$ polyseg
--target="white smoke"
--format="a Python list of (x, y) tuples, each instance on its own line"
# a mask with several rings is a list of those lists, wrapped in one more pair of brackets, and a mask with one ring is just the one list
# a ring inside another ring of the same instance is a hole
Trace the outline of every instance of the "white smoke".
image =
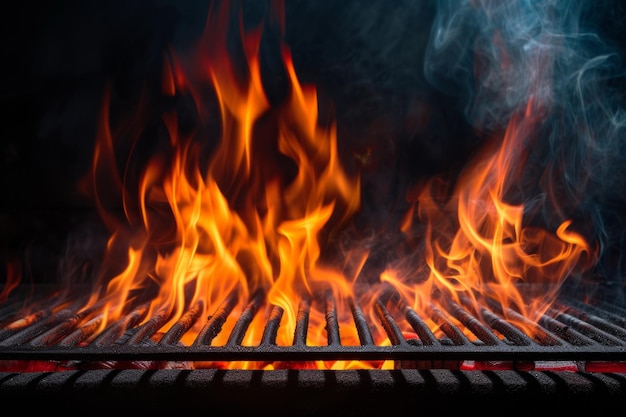
[(541, 204), (541, 219), (548, 224), (557, 224), (567, 217), (577, 219), (590, 238), (598, 242), (602, 258), (599, 272), (609, 279), (620, 279), (621, 253), (626, 227), (623, 213), (626, 207), (626, 188), (623, 183), (626, 172), (626, 152), (624, 96), (625, 76), (623, 52), (604, 24), (618, 19), (619, 6), (614, 2), (542, 0), (442, 0), (437, 3), (437, 10), (424, 62), (425, 76), (431, 84), (443, 92), (457, 96), (468, 122), (480, 132), (499, 132), (507, 125), (513, 114), (522, 112), (529, 102), (537, 109), (540, 122), (538, 135), (528, 152), (530, 156), (525, 183), (532, 186), (523, 189), (525, 201)]

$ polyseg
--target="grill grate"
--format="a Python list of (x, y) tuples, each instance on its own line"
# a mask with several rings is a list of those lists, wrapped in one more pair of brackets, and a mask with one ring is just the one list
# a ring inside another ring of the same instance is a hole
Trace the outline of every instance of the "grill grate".
[[(23, 316), (13, 307), (0, 308), (0, 360), (93, 361), (256, 361), (278, 362), (326, 360), (469, 361), (626, 361), (626, 312), (616, 307), (586, 304), (572, 299), (561, 300), (545, 313), (536, 327), (536, 333), (531, 337), (504, 318), (505, 314), (493, 306), (484, 306), (474, 315), (462, 299), (460, 304), (448, 301), (445, 307), (431, 305), (429, 319), (436, 323), (444, 336), (437, 337), (417, 311), (405, 304), (391, 312), (383, 298), (375, 301), (375, 313), (392, 345), (377, 345), (361, 306), (352, 300), (349, 304), (354, 325), (361, 345), (351, 346), (341, 345), (341, 330), (334, 298), (324, 296), (327, 346), (312, 346), (306, 344), (312, 301), (305, 298), (300, 301), (293, 341), (290, 346), (278, 346), (276, 340), (284, 311), (279, 306), (267, 306), (263, 293), (254, 293), (241, 313), (237, 312), (236, 321), (223, 345), (213, 345), (215, 338), (222, 335), (224, 324), (234, 313), (239, 297), (234, 293), (225, 299), (204, 323), (202, 329), (189, 346), (181, 344), (181, 339), (201, 318), (202, 302), (191, 305), (176, 323), (155, 342), (153, 336), (169, 319), (165, 311), (158, 312), (146, 320), (148, 304), (139, 305), (121, 319), (98, 333), (102, 316), (86, 319), (92, 311), (77, 312), (78, 303), (55, 312), (55, 305), (42, 307), (40, 311)], [(247, 330), (255, 317), (265, 307), (269, 312), (259, 344), (255, 346), (241, 345)], [(400, 320), (409, 323), (416, 337), (406, 338), (399, 324)], [(514, 311), (506, 311), (506, 315), (522, 322), (526, 319)], [(477, 337), (470, 340), (468, 331)]]

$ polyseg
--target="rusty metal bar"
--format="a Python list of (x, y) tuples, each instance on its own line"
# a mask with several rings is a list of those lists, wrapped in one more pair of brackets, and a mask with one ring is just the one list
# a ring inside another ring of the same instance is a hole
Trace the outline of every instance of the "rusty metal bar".
[(533, 343), (532, 339), (531, 339), (513, 325), (487, 309), (481, 307), (480, 311), (481, 315), (491, 328), (501, 333), (510, 341), (519, 346), (529, 345)]
[(374, 341), (366, 319), (361, 309), (357, 303), (351, 298), (349, 301), (350, 306), (360, 342), (362, 346), (369, 345), (374, 345)]
[(183, 315), (163, 336), (159, 341), (159, 344), (166, 345), (177, 343), (180, 339), (197, 321), (204, 308), (204, 302), (200, 300), (192, 305)]
[(194, 345), (210, 345), (212, 340), (218, 335), (221, 330), (223, 325), (238, 301), (238, 295), (236, 291), (233, 291), (222, 303), (218, 308), (214, 315), (209, 318), (209, 319), (194, 341)]
[(0, 346), (16, 346), (24, 344), (46, 331), (57, 325), (57, 324), (66, 320), (74, 315), (74, 310), (66, 309), (46, 317), (32, 325), (25, 327), (16, 333), (8, 337), (0, 342)]
[(144, 304), (111, 325), (96, 338), (93, 343), (96, 346), (109, 346), (116, 342), (126, 331), (126, 330), (135, 326), (144, 318), (148, 310), (148, 305)]
[(145, 339), (149, 338), (165, 324), (169, 317), (172, 312), (168, 309), (163, 309), (158, 311), (154, 316), (137, 328), (134, 332), (126, 341), (126, 345), (140, 345)]
[(102, 314), (90, 320), (78, 328), (61, 340), (57, 345), (65, 347), (75, 346), (82, 342), (93, 334), (100, 329), (105, 316)]
[(546, 346), (552, 346), (563, 345), (567, 342), (548, 330), (542, 327), (537, 323), (524, 316), (511, 308), (504, 308), (494, 300), (487, 300), (487, 304), (494, 310), (497, 310), (504, 318), (510, 318), (516, 322), (521, 323), (529, 328), (533, 328), (533, 333), (532, 337), (540, 344)]
[(578, 319), (606, 332), (607, 333), (620, 339), (626, 342), (626, 329), (617, 325), (606, 319), (584, 311), (579, 310), (561, 303), (555, 304), (555, 308), (576, 317)]
[(251, 300), (235, 324), (235, 325), (226, 344), (229, 345), (241, 345), (246, 332), (253, 319), (264, 300), (265, 296), (264, 291), (258, 291), (253, 295)]
[(261, 345), (276, 345), (276, 341), (278, 329), (283, 315), (284, 310), (279, 306), (274, 305), (271, 310), (261, 339)]
[(553, 309), (549, 309), (548, 313), (557, 320), (575, 329), (587, 337), (605, 345), (619, 346), (624, 345), (624, 342), (618, 338), (611, 335), (595, 327), (590, 324), (563, 312)]
[(588, 346), (596, 344), (593, 340), (583, 335), (569, 326), (553, 318), (543, 314), (539, 321), (539, 324), (570, 344), (577, 346)]
[(334, 296), (332, 294), (328, 294), (325, 298), (326, 309), (325, 314), (326, 323), (327, 339), (328, 346), (333, 346), (340, 345), (341, 343), (339, 326)]
[(32, 339), (28, 343), (33, 346), (40, 346), (51, 345), (61, 339), (66, 335), (71, 332), (84, 320), (85, 314), (75, 314), (59, 324)]
[(450, 339), (455, 345), (467, 345), (472, 343), (463, 332), (447, 318), (447, 316), (436, 306), (431, 304), (430, 306), (431, 318)]
[(381, 300), (377, 300), (375, 304), (375, 310), (377, 315), (381, 321), (381, 323), (387, 334), (392, 344), (395, 345), (405, 344), (406, 342), (402, 333), (400, 329), (390, 313)]
[(405, 316), (407, 320), (415, 331), (423, 344), (428, 345), (436, 345), (440, 344), (439, 340), (435, 336), (430, 329), (426, 324), (413, 309), (408, 306), (404, 308), (405, 312)]
[(451, 314), (464, 325), (485, 344), (491, 346), (500, 344), (503, 342), (488, 328), (476, 318), (457, 304), (451, 301), (447, 302), (452, 309)]
[[(616, 324), (597, 315), (569, 308), (549, 310), (536, 324), (536, 329), (546, 332), (538, 337), (524, 334), (520, 329), (531, 330), (522, 322), (518, 330), (523, 336), (522, 340), (515, 339), (520, 335), (506, 328), (524, 317), (515, 312), (486, 307), (476, 317), (463, 307), (450, 301), (430, 305), (427, 309), (428, 318), (438, 325), (445, 337), (431, 331), (422, 315), (390, 298), (388, 304), (379, 299), (373, 304), (374, 311), (392, 345), (386, 345), (387, 339), (375, 341), (370, 331), (370, 324), (355, 300), (347, 300), (351, 309), (361, 346), (345, 346), (341, 344), (337, 301), (327, 296), (325, 308), (328, 339), (328, 346), (306, 345), (311, 302), (308, 298), (302, 299), (298, 309), (292, 346), (277, 346), (276, 340), (284, 310), (278, 306), (268, 306), (269, 316), (259, 346), (242, 346), (241, 343), (250, 324), (264, 305), (264, 296), (255, 293), (236, 322), (226, 344), (222, 346), (211, 346), (211, 340), (217, 336), (239, 302), (238, 293), (232, 293), (214, 310), (191, 347), (176, 343), (198, 320), (205, 308), (201, 303), (192, 305), (161, 339), (158, 345), (150, 339), (170, 318), (171, 312), (165, 309), (140, 326), (134, 327), (145, 318), (147, 304), (133, 311), (101, 333), (104, 315), (88, 319), (70, 308), (40, 318), (29, 326), (30, 320), (18, 319), (19, 330), (0, 343), (0, 360), (76, 360), (86, 364), (92, 360), (109, 364), (115, 361), (251, 361), (373, 360), (391, 360), (418, 365), (446, 361), (487, 360), (525, 361), (529, 360), (626, 361), (626, 343), (619, 337), (626, 329), (615, 330)], [(403, 325), (412, 326), (422, 343), (407, 342), (401, 330)], [(494, 334), (496, 330), (506, 338), (503, 342)], [(468, 339), (471, 330), (480, 340)], [(80, 323), (72, 324), (79, 316), (83, 319)], [(87, 344), (81, 342), (92, 339), (96, 335), (95, 340)]]
[(302, 346), (306, 345), (306, 339), (308, 331), (309, 318), (310, 310), (310, 301), (307, 297), (303, 297), (300, 302), (297, 315), (296, 322), (296, 326), (295, 330), (294, 335), (293, 345), (298, 346)]

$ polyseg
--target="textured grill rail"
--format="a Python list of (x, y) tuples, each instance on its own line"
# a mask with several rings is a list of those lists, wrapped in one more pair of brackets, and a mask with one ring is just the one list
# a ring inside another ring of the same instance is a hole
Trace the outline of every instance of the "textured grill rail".
[[(267, 306), (262, 292), (251, 296), (226, 338), (222, 335), (224, 323), (231, 317), (238, 303), (236, 294), (227, 297), (204, 322), (194, 341), (186, 347), (180, 340), (201, 318), (202, 302), (191, 305), (176, 323), (156, 341), (153, 336), (168, 321), (168, 315), (162, 310), (146, 320), (147, 304), (140, 305), (120, 320), (100, 331), (101, 316), (85, 320), (86, 312), (78, 312), (76, 305), (60, 309), (43, 304), (40, 310), (25, 317), (8, 307), (0, 310), (0, 360), (104, 361), (282, 361), (345, 360), (447, 361), (475, 360), (480, 361), (626, 361), (626, 316), (622, 310), (599, 305), (588, 305), (572, 300), (560, 301), (542, 317), (532, 338), (506, 319), (498, 308), (482, 307), (475, 316), (466, 305), (448, 302), (446, 307), (431, 305), (429, 319), (436, 323), (444, 336), (436, 337), (419, 313), (403, 304), (392, 313), (381, 299), (375, 302), (375, 313), (391, 345), (377, 345), (361, 306), (350, 300), (352, 323), (358, 334), (361, 345), (347, 346), (341, 344), (341, 329), (334, 299), (329, 296), (324, 298), (327, 346), (311, 346), (306, 343), (312, 303), (309, 299), (301, 299), (292, 344), (288, 346), (277, 346), (276, 339), (284, 311), (279, 306)], [(269, 313), (259, 345), (245, 347), (242, 342), (251, 322), (264, 307)], [(402, 320), (409, 323), (416, 337), (406, 337), (399, 324)], [(507, 311), (506, 315), (522, 322), (524, 318), (513, 311)], [(214, 339), (219, 335), (228, 342), (214, 346)], [(469, 333), (476, 335), (470, 341)]]

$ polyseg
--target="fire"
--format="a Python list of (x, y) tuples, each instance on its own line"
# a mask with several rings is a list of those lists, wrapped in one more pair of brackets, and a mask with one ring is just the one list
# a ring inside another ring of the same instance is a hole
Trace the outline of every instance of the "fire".
[[(417, 311), (436, 337), (443, 334), (440, 317), (456, 308), (474, 309), (482, 318), (481, 309), (493, 307), (531, 336), (541, 315), (550, 307), (562, 282), (573, 272), (588, 265), (594, 252), (570, 220), (564, 220), (553, 232), (528, 222), (526, 205), (509, 200), (524, 167), (524, 151), (535, 133), (533, 104), (511, 119), (505, 135), (469, 164), (452, 188), (438, 178), (416, 187), (407, 195), (412, 203), (398, 229), (386, 232), (403, 236), (403, 245), (413, 250), (399, 262), (390, 262), (381, 274), (363, 283), (368, 249), (356, 246), (339, 261), (328, 253), (329, 244), (360, 209), (360, 181), (357, 168), (345, 165), (338, 146), (337, 130), (333, 123), (321, 124), (315, 87), (300, 83), (289, 48), (280, 46), (286, 93), (282, 100), (270, 99), (265, 91), (260, 54), (262, 27), (247, 29), (241, 21), (238, 29), (243, 66), (229, 48), (231, 31), (228, 6), (210, 12), (205, 33), (188, 62), (172, 51), (166, 55), (160, 94), (187, 106), (191, 100), (198, 122), (191, 127), (175, 104), (161, 114), (166, 143), (155, 143), (148, 159), (143, 161), (134, 150), (147, 147), (144, 126), (150, 96), (143, 97), (135, 114), (121, 127), (112, 126), (110, 110), (112, 94), (105, 95), (89, 184), (104, 223), (111, 231), (97, 285), (81, 310), (80, 319), (90, 329), (84, 340), (92, 340), (108, 326), (134, 311), (133, 320), (159, 328), (153, 339), (157, 342), (176, 325), (188, 326), (178, 343), (190, 345), (200, 339), (216, 346), (225, 345), (239, 317), (250, 314), (250, 325), (238, 343), (244, 346), (260, 345), (268, 318), (280, 322), (274, 342), (280, 347), (300, 343), (314, 346), (361, 344), (351, 315), (355, 304), (362, 306), (376, 345), (395, 344), (380, 323), (381, 308), (401, 309), (407, 306)], [(286, 366), (339, 369), (391, 366), (384, 362), (319, 361), (294, 365), (275, 363), (199, 363), (194, 366), (277, 369)], [(300, 306), (309, 302), (308, 330), (302, 340), (297, 340)], [(220, 320), (223, 331), (215, 335), (202, 333), (207, 319)], [(407, 319), (401, 330), (406, 339), (418, 337)], [(330, 335), (325, 323), (330, 316), (343, 331)], [(521, 291), (520, 284), (541, 287), (540, 295)], [(117, 159), (122, 150), (129, 154), (125, 162)], [(110, 208), (121, 200), (121, 213)], [(278, 21), (285, 14), (278, 8)]]
[[(169, 149), (149, 159), (138, 183), (138, 196), (134, 202), (124, 179), (114, 178), (124, 199), (125, 218), (121, 225), (100, 205), (104, 219), (113, 230), (109, 243), (109, 257), (119, 253), (126, 243), (125, 267), (107, 282), (105, 296), (108, 322), (123, 316), (127, 303), (139, 292), (156, 287), (157, 296), (151, 301), (147, 319), (164, 310), (169, 320), (161, 327), (164, 332), (175, 324), (191, 306), (199, 306), (198, 316), (207, 317), (234, 292), (237, 296), (235, 311), (242, 311), (255, 292), (262, 291), (269, 305), (281, 307), (283, 320), (275, 342), (279, 345), (292, 345), (300, 300), (322, 291), (331, 291), (341, 303), (350, 295), (350, 286), (338, 268), (326, 265), (322, 260), (322, 244), (360, 208), (360, 188), (358, 176), (349, 174), (341, 164), (335, 125), (322, 126), (318, 119), (318, 102), (315, 88), (300, 84), (288, 48), (282, 47), (282, 57), (289, 93), (281, 105), (270, 104), (263, 87), (259, 57), (261, 29), (242, 31), (242, 47), (246, 65), (242, 69), (226, 49), (228, 11), (226, 7), (209, 15), (206, 35), (199, 44), (193, 72), (185, 73), (176, 55), (166, 61), (162, 85), (164, 95), (187, 94), (192, 95), (199, 115), (215, 119), (206, 107), (203, 88), (210, 84), (218, 110), (220, 133), (219, 141), (206, 166), (200, 158), (199, 132), (182, 135), (178, 113), (172, 111), (162, 115), (169, 139)], [(107, 98), (102, 116), (102, 126), (94, 158), (93, 187), (97, 201), (102, 201), (100, 183), (102, 172), (109, 173), (115, 165), (115, 139), (108, 124)], [(324, 315), (312, 310), (307, 343), (319, 346), (325, 338)], [(244, 346), (258, 344), (263, 330), (265, 314), (258, 314), (241, 342)], [(183, 338), (182, 343), (191, 344), (203, 326), (201, 320)], [(341, 334), (343, 344), (357, 344), (355, 335)], [(227, 332), (223, 332), (211, 342), (215, 345), (226, 344)], [(233, 329), (235, 313), (224, 322), (224, 329)]]
[(19, 263), (15, 262), (8, 262), (6, 266), (6, 280), (4, 285), (0, 292), (0, 302), (4, 302), (8, 299), (9, 295), (14, 289), (18, 287), (21, 280), (21, 273)]
[[(588, 267), (594, 259), (593, 251), (582, 235), (574, 230), (571, 219), (563, 221), (553, 233), (540, 227), (526, 224), (525, 205), (505, 202), (520, 179), (524, 161), (524, 145), (531, 141), (535, 125), (531, 102), (525, 112), (512, 118), (501, 142), (489, 149), (462, 173), (450, 197), (440, 191), (441, 185), (435, 178), (414, 197), (414, 206), (403, 221), (403, 233), (409, 233), (425, 225), (423, 255), (428, 270), (416, 281), (420, 284), (407, 284), (408, 279), (397, 278), (399, 271), (392, 269), (384, 273), (382, 279), (392, 284), (413, 302), (413, 307), (427, 316), (433, 302), (444, 305), (451, 300), (476, 311), (480, 317), (480, 307), (495, 303), (507, 320), (515, 323), (531, 336), (535, 333), (534, 325), (553, 302), (561, 285), (573, 272)], [(511, 311), (517, 312), (527, 320), (520, 320)], [(529, 290), (526, 294), (522, 289), (525, 284)], [(419, 220), (419, 224), (413, 225), (414, 218)]]

